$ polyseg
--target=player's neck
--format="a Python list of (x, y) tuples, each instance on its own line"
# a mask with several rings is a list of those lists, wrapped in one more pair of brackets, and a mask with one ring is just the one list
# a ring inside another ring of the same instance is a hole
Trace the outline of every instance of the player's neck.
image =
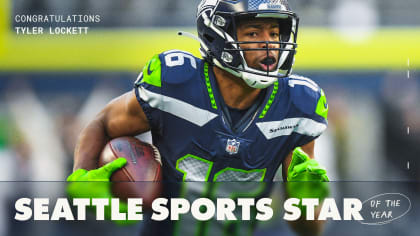
[(224, 100), (225, 104), (232, 108), (241, 109), (246, 109), (250, 107), (256, 100), (262, 89), (257, 89), (249, 87), (243, 80), (215, 66), (214, 65), (213, 69), (216, 80), (218, 84), (219, 90)]

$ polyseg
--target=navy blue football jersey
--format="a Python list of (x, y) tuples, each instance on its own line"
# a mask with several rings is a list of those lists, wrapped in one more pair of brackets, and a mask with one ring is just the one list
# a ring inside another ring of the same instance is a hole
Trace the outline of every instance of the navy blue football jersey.
[[(166, 182), (188, 182), (192, 181), (215, 182), (245, 181), (250, 182), (268, 182), (272, 181), (279, 167), (287, 155), (295, 148), (306, 144), (320, 136), (327, 126), (327, 117), (328, 107), (323, 91), (312, 81), (304, 77), (294, 76), (279, 79), (275, 84), (265, 90), (255, 103), (243, 115), (239, 120), (233, 123), (226, 105), (219, 91), (211, 65), (185, 52), (173, 50), (154, 56), (144, 69), (135, 84), (136, 96), (150, 124), (154, 144), (161, 152), (163, 167), (163, 177)], [(204, 184), (189, 183), (188, 187), (173, 184), (165, 184), (166, 197), (184, 196), (188, 189), (194, 188), (202, 196), (209, 193), (209, 187)], [(225, 196), (231, 196), (225, 192)]]

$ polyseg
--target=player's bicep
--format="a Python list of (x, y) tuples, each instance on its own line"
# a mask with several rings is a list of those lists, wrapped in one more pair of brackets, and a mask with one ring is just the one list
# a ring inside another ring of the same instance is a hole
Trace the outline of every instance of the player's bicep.
[(104, 122), (104, 126), (108, 136), (112, 138), (124, 136), (134, 136), (145, 132), (150, 130), (149, 123), (140, 105), (137, 100), (135, 93), (131, 91), (116, 98), (109, 103), (101, 113), (99, 116), (102, 121)]
[[(293, 153), (293, 149), (287, 156), (284, 160), (282, 164), (282, 172), (283, 180), (286, 181), (287, 179), (288, 169), (292, 160)], [(304, 145), (301, 147), (304, 152), (308, 154), (311, 159), (315, 159), (314, 156), (314, 152), (315, 140), (314, 140), (305, 145)]]

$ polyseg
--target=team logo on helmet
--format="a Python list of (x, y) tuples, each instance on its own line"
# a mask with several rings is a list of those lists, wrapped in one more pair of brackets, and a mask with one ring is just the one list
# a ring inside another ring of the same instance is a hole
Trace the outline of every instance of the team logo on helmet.
[(199, 4), (198, 8), (197, 15), (198, 16), (204, 11), (208, 9), (210, 9), (216, 6), (219, 0), (204, 0)]
[(252, 10), (281, 10), (286, 11), (288, 8), (287, 2), (286, 2), (283, 0), (256, 0), (252, 1), (249, 1), (249, 9)]

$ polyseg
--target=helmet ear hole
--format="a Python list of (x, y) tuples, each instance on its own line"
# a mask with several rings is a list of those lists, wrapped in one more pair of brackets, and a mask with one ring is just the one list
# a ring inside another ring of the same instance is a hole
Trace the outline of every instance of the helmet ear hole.
[(204, 34), (205, 39), (209, 42), (212, 43), (214, 41), (214, 37), (213, 37), (208, 34)]

